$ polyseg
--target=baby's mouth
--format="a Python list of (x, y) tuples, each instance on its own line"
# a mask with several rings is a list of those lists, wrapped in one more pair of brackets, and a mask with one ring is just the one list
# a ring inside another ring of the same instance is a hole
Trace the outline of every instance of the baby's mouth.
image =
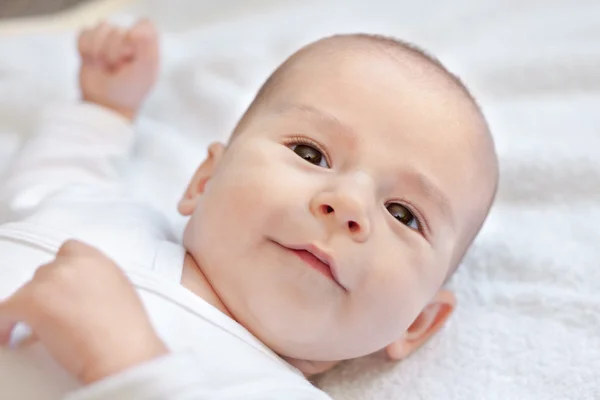
[(315, 269), (323, 274), (327, 277), (331, 279), (336, 280), (332, 273), (330, 267), (328, 263), (320, 259), (313, 254), (307, 250), (299, 250), (289, 249), (294, 253), (311, 267)]
[(313, 244), (296, 246), (294, 245), (283, 245), (277, 242), (276, 243), (287, 250), (293, 253), (303, 261), (310, 267), (314, 269), (333, 281), (345, 291), (348, 291), (339, 281), (337, 273), (337, 267), (334, 258), (326, 252)]

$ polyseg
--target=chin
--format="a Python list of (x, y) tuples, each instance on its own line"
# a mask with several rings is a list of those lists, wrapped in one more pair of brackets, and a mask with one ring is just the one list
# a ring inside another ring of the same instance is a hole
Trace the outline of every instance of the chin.
[(305, 377), (312, 377), (324, 373), (328, 371), (334, 367), (342, 361), (313, 361), (303, 360), (285, 357), (282, 357), (284, 360), (299, 370), (303, 373)]

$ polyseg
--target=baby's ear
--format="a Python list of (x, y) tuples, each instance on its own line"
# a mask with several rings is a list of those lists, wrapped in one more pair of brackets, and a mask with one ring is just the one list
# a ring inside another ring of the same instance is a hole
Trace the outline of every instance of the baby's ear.
[(386, 353), (391, 360), (399, 360), (404, 359), (420, 347), (431, 337), (442, 328), (444, 324), (455, 309), (456, 303), (456, 298), (452, 292), (445, 290), (441, 290), (419, 315), (401, 338), (392, 343), (386, 347)]
[(204, 192), (206, 184), (215, 172), (217, 166), (220, 161), (225, 150), (225, 146), (221, 143), (212, 143), (208, 149), (208, 154), (206, 158), (198, 168), (192, 178), (183, 196), (178, 205), (178, 210), (182, 215), (187, 216), (192, 214), (196, 206), (199, 197)]

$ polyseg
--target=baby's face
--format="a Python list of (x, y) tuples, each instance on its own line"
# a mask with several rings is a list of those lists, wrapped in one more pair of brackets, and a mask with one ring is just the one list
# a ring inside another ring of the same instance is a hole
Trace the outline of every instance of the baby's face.
[(301, 63), (254, 116), (224, 152), (197, 203), (185, 234), (185, 243), (233, 317), (275, 351), (284, 356), (308, 360), (338, 360), (355, 358), (381, 349), (403, 334), (444, 283), (457, 247), (461, 247), (472, 211), (483, 206), (474, 139), (481, 126), (467, 101), (436, 72), (419, 68), (404, 68), (387, 56), (357, 56), (342, 54), (343, 62), (334, 55)]

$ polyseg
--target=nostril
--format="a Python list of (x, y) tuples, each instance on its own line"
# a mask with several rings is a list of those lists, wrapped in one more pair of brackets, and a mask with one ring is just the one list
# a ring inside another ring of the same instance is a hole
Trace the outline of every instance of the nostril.
[(334, 212), (334, 210), (331, 206), (327, 205), (324, 205), (320, 208), (322, 208), (322, 212), (325, 214), (329, 214), (333, 212)]
[(355, 222), (353, 221), (349, 221), (348, 223), (348, 227), (351, 232), (356, 232), (360, 229), (359, 225)]

